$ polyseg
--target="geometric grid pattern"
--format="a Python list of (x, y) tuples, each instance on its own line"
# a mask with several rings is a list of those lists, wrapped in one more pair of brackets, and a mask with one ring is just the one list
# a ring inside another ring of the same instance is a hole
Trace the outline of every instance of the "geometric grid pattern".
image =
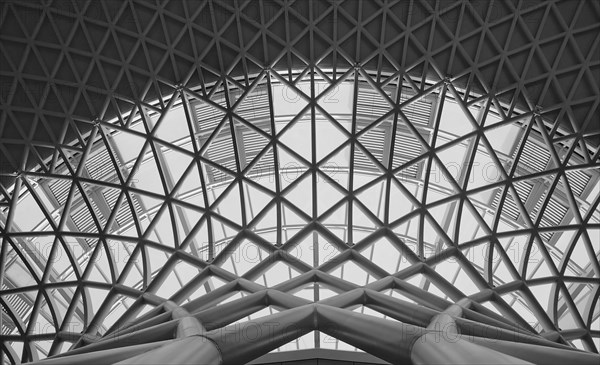
[[(497, 63), (491, 83), (483, 62), (470, 73), (448, 72), (454, 66), (430, 53), (419, 61), (397, 63), (386, 50), (355, 49), (356, 57), (341, 45), (315, 56), (299, 35), (293, 47), (266, 61), (251, 54), (257, 46), (244, 45), (242, 28), (252, 22), (238, 13), (227, 24), (237, 24), (238, 50), (250, 52), (237, 58), (227, 54), (234, 46), (222, 38), (197, 66), (181, 54), (173, 41), (155, 69), (156, 80), (145, 82), (122, 71), (112, 85), (130, 87), (111, 90), (103, 76), (105, 97), (90, 97), (90, 77), (106, 74), (87, 68), (74, 93), (67, 84), (36, 86), (33, 80), (12, 78), (3, 97), (0, 148), (5, 156), (0, 223), (2, 238), (2, 342), (7, 361), (34, 360), (100, 340), (167, 299), (190, 308), (207, 296), (214, 304), (226, 301), (238, 302), (269, 287), (296, 301), (288, 309), (310, 302), (322, 302), (361, 287), (388, 295), (396, 306), (409, 303), (440, 311), (468, 297), (476, 310), (500, 322), (503, 316), (529, 333), (597, 353), (600, 286), (597, 239), (600, 230), (597, 137), (593, 117), (598, 105), (598, 80), (593, 75), (598, 24), (584, 18), (598, 16), (598, 5), (582, 3), (561, 27), (561, 43), (551, 70), (531, 78), (544, 85), (537, 89), (527, 74), (546, 67), (528, 67), (541, 59), (542, 47), (528, 49), (521, 75), (515, 65), (507, 66), (516, 81), (509, 86)], [(454, 9), (462, 25), (474, 6), (465, 2), (436, 13), (406, 34), (405, 51), (421, 28), (428, 28), (429, 44), (438, 39), (430, 29), (451, 34), (450, 28), (436, 24)], [(523, 16), (542, 13), (542, 24), (561, 12), (561, 3), (551, 2), (496, 22), (508, 26), (508, 33), (529, 31)], [(350, 345), (316, 332), (287, 344), (285, 349)], [(111, 14), (108, 3), (102, 3), (103, 11), (142, 30), (141, 20), (127, 11), (139, 3), (130, 2)], [(557, 65), (588, 34), (594, 34), (588, 54), (576, 49), (578, 67)], [(473, 53), (471, 68), (487, 43), (480, 39), (475, 54), (463, 42), (450, 47), (457, 63)], [(231, 320), (254, 320), (281, 310), (281, 304), (257, 308)], [(381, 307), (352, 304), (345, 308), (386, 318), (396, 318)], [(55, 6), (42, 10), (36, 24), (70, 13)], [(146, 34), (175, 23), (161, 13), (148, 24)], [(45, 69), (25, 63), (26, 56), (1, 75)], [(344, 4), (331, 6), (338, 27), (351, 17)], [(303, 12), (285, 4), (260, 3), (260, 14), (273, 6), (297, 17)], [(367, 20), (356, 33), (362, 47), (373, 44)], [(15, 35), (4, 32), (9, 16), (2, 17), (2, 47), (16, 46)], [(402, 14), (396, 9), (373, 14), (399, 26), (405, 23), (389, 14)], [(309, 33), (315, 38), (324, 37), (324, 17), (305, 20), (320, 26)], [(505, 47), (498, 62), (512, 64), (519, 54)], [(77, 107), (98, 103), (102, 112), (75, 111)], [(2, 9), (24, 15), (22, 6), (10, 2)], [(262, 39), (276, 37), (263, 20)], [(368, 5), (359, 2), (358, 19), (365, 19)], [(74, 43), (75, 27), (69, 32), (69, 48), (84, 47)], [(83, 28), (93, 21), (89, 15), (75, 22)], [(30, 126), (19, 124), (37, 109)], [(91, 12), (89, 2), (75, 14)], [(63, 76), (46, 74), (58, 84)], [(106, 34), (122, 29), (113, 23)], [(476, 36), (499, 36), (486, 30)], [(68, 67), (79, 65), (66, 56)], [(207, 2), (213, 8), (229, 6)]]
[[(273, 288), (314, 303), (365, 285), (398, 300), (416, 303), (381, 283), (392, 278), (403, 279), (449, 305), (465, 298), (493, 308), (533, 333), (553, 334), (560, 343), (574, 342), (595, 352), (593, 323), (598, 324), (599, 269), (592, 238), (598, 230), (599, 197), (597, 164), (586, 164), (574, 148), (551, 151), (543, 142), (543, 121), (532, 111), (512, 115), (502, 108), (493, 116), (494, 98), (466, 98), (447, 80), (411, 90), (398, 76), (382, 87), (357, 66), (333, 80), (316, 67), (298, 71), (293, 83), (275, 71), (261, 72), (250, 88), (238, 90), (232, 80), (212, 86), (208, 95), (182, 88), (165, 101), (168, 107), (160, 112), (143, 109), (127, 129), (99, 121), (78, 154), (64, 149), (37, 172), (23, 172), (12, 194), (28, 195), (9, 209), (2, 230), (7, 244), (2, 300), (7, 338), (40, 346), (42, 357), (83, 340), (78, 333), (104, 336), (140, 314), (145, 306), (144, 293), (182, 305), (242, 278), (257, 286), (251, 291), (225, 290), (215, 301), (240, 300), (262, 288)], [(296, 340), (289, 348), (331, 346), (315, 332), (313, 340)], [(248, 322), (274, 311), (269, 305), (246, 314)], [(35, 226), (28, 231), (20, 231), (21, 222)], [(387, 311), (366, 312), (383, 317)], [(364, 313), (365, 307), (350, 308)]]
[[(193, 2), (167, 1), (156, 4), (140, 1), (59, 1), (39, 2), (3, 1), (0, 10), (0, 87), (2, 147), (7, 159), (2, 164), (6, 173), (38, 165), (56, 144), (70, 143), (79, 133), (88, 133), (95, 118), (106, 120), (128, 113), (139, 103), (150, 103), (172, 93), (177, 84), (198, 85), (219, 80), (223, 74), (239, 77), (256, 74), (266, 67), (286, 69), (312, 64), (344, 69), (359, 63), (367, 70), (394, 73), (407, 73), (425, 78), (439, 74), (452, 77), (463, 88), (483, 94), (491, 92), (511, 106), (542, 107), (543, 116), (555, 125), (549, 132), (550, 138), (591, 145), (590, 158), (597, 152), (599, 126), (591, 121), (598, 112), (600, 46), (598, 36), (600, 5), (593, 1), (579, 2), (576, 7), (569, 1), (497, 1), (459, 2), (397, 1), (383, 2), (361, 1), (312, 2), (290, 1)], [(24, 139), (32, 140), (27, 147), (18, 142)]]

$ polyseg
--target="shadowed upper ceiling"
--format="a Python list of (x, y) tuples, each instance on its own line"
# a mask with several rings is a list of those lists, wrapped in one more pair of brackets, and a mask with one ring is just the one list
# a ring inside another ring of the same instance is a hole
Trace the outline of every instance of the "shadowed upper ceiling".
[(597, 154), (598, 124), (593, 121), (598, 112), (600, 53), (600, 5), (594, 1), (478, 1), (474, 2), (430, 1), (295, 1), (190, 1), (62, 1), (3, 1), (0, 10), (0, 143), (2, 180), (9, 184), (15, 172), (36, 165), (58, 145), (71, 142), (88, 132), (94, 119), (106, 120), (130, 112), (137, 103), (143, 104), (172, 93), (177, 84), (204, 85), (227, 76), (240, 76), (240, 84), (250, 84), (248, 76), (267, 68), (286, 70), (311, 64), (342, 69), (359, 64), (366, 69), (379, 72), (378, 83), (397, 72), (437, 79), (449, 77), (457, 84), (482, 94), (493, 93), (508, 104), (531, 108), (538, 107), (546, 120), (551, 138), (569, 140), (569, 133), (594, 146), (586, 153)]

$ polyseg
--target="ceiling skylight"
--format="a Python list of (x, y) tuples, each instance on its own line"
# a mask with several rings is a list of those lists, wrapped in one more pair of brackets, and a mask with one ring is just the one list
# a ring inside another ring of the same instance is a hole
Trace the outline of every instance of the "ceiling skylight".
[[(145, 292), (185, 304), (240, 277), (267, 288), (280, 288), (307, 302), (322, 301), (347, 291), (347, 287), (373, 287), (390, 274), (451, 303), (466, 295), (494, 312), (517, 317), (537, 333), (598, 327), (599, 249), (591, 240), (600, 233), (598, 169), (568, 145), (549, 145), (543, 120), (536, 112), (507, 110), (496, 98), (467, 96), (449, 80), (417, 86), (395, 77), (382, 84), (358, 67), (336, 76), (311, 70), (291, 75), (266, 70), (258, 75), (251, 88), (242, 90), (233, 79), (215, 84), (210, 91), (179, 88), (160, 105), (139, 107), (128, 119), (96, 122), (85, 144), (65, 146), (37, 169), (20, 173), (12, 193), (20, 198), (0, 212), (0, 229), (7, 242), (0, 302), (3, 313), (2, 332), (16, 354), (36, 351), (39, 358), (64, 351), (84, 333), (96, 337), (152, 308), (137, 299)], [(279, 349), (353, 347), (331, 337), (312, 332)], [(315, 269), (329, 276), (329, 284), (311, 282), (296, 286), (291, 279)], [(593, 330), (573, 346), (598, 346), (599, 331)], [(266, 308), (239, 320), (243, 321), (274, 313), (278, 308)], [(385, 314), (360, 305), (355, 311), (386, 318)], [(422, 262), (439, 275), (412, 270)], [(393, 289), (384, 294), (416, 303)], [(235, 300), (252, 293), (240, 290), (226, 300)], [(487, 289), (499, 295), (483, 296)]]

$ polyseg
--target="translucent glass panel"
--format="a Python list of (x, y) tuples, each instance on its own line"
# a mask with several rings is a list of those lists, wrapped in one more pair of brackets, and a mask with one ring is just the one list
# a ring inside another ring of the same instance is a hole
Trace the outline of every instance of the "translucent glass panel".
[[(198, 298), (239, 277), (265, 288), (292, 290), (297, 297), (310, 301), (326, 300), (351, 287), (371, 287), (391, 274), (449, 303), (467, 295), (475, 299), (485, 289), (497, 290), (503, 300), (537, 331), (589, 327), (599, 314), (589, 310), (599, 273), (597, 235), (599, 193), (597, 168), (563, 143), (549, 145), (545, 130), (538, 129), (539, 117), (528, 111), (510, 119), (494, 97), (468, 101), (450, 82), (430, 83), (418, 89), (396, 77), (382, 86), (361, 70), (350, 70), (333, 81), (310, 69), (293, 83), (275, 71), (261, 73), (255, 86), (215, 85), (212, 94), (187, 89), (174, 91), (171, 107), (161, 110), (142, 108), (128, 126), (111, 121), (98, 123), (82, 154), (63, 153), (51, 163), (54, 173), (25, 172), (14, 193), (19, 202), (3, 210), (0, 223), (6, 243), (6, 272), (1, 293), (13, 299), (2, 309), (24, 319), (24, 324), (3, 321), (5, 333), (34, 335), (30, 321), (46, 321), (50, 332), (82, 333), (93, 324), (101, 336), (124, 319), (141, 314), (135, 298), (145, 292), (182, 303)], [(312, 333), (280, 349), (312, 347), (343, 348), (344, 344)], [(290, 287), (300, 276), (317, 270), (337, 284)], [(525, 280), (531, 291), (513, 291), (508, 284)], [(410, 269), (421, 262), (434, 271), (415, 275)], [(43, 357), (53, 344), (34, 341)], [(243, 291), (228, 300), (245, 297)], [(369, 310), (369, 314), (384, 317), (380, 312)]]

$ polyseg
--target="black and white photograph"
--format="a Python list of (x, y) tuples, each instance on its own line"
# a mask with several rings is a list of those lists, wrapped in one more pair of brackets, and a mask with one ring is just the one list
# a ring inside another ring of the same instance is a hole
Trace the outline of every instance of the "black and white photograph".
[(201, 365), (568, 364), (600, 365), (600, 0), (0, 0), (0, 365), (197, 364)]

